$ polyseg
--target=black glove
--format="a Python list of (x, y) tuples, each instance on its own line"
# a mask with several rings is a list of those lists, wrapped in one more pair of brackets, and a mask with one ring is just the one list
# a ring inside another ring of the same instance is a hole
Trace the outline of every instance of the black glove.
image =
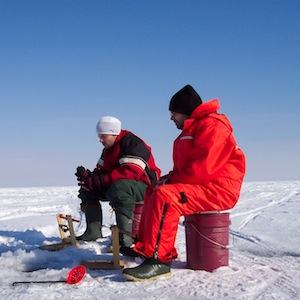
[(81, 182), (85, 180), (90, 174), (91, 173), (90, 170), (86, 169), (82, 166), (78, 166), (76, 170), (75, 176), (76, 176), (78, 181)]
[(81, 167), (78, 171), (83, 173), (79, 173), (77, 174), (80, 175), (82, 174), (82, 176), (78, 176), (79, 185), (80, 185), (82, 189), (87, 191), (99, 193), (103, 192), (103, 180), (102, 176), (103, 176), (100, 171), (96, 169), (92, 172), (88, 170), (86, 170), (84, 171)]
[(78, 184), (81, 188), (82, 190), (89, 191), (88, 187), (87, 186), (89, 181), (90, 181), (89, 177), (91, 176), (91, 171), (82, 166), (78, 166), (76, 170), (75, 176), (77, 177)]

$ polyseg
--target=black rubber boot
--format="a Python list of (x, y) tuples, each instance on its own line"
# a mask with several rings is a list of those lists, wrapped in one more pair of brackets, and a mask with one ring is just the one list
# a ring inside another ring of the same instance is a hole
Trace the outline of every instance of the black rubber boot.
[(132, 268), (126, 268), (123, 270), (123, 274), (126, 279), (130, 281), (139, 281), (158, 278), (157, 277), (170, 275), (170, 268), (169, 264), (162, 263), (157, 260), (152, 258), (148, 258), (140, 265), (136, 267)]
[(126, 216), (122, 214), (116, 213), (116, 218), (117, 224), (119, 231), (119, 238), (120, 248), (119, 250), (121, 254), (132, 257), (136, 257), (140, 256), (138, 253), (134, 252), (133, 247), (132, 249), (133, 243), (133, 238), (131, 237), (132, 225), (132, 219), (131, 219)]
[(90, 241), (94, 241), (98, 239), (103, 237), (102, 234), (102, 210), (101, 205), (86, 205), (84, 211), (85, 214), (87, 227), (84, 233), (80, 236), (76, 237), (77, 240)]
[(117, 226), (119, 230), (119, 237), (120, 247), (131, 247), (133, 242), (133, 238), (131, 237), (132, 227), (132, 219), (129, 218), (123, 214), (116, 212), (116, 220)]
[(120, 253), (126, 256), (133, 257), (142, 257), (143, 259), (143, 256), (138, 253), (134, 251), (133, 247), (131, 247), (121, 246), (120, 249)]

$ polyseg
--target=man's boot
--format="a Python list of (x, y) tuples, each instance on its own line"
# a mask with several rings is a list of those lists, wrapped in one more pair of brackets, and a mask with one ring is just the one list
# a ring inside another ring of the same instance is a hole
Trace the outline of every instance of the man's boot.
[(119, 238), (120, 246), (124, 246), (129, 247), (132, 245), (133, 241), (132, 236), (131, 238), (132, 224), (132, 219), (129, 218), (123, 214), (116, 212), (116, 220), (117, 226), (119, 230)]
[(130, 281), (140, 281), (149, 279), (153, 279), (157, 277), (163, 276), (170, 275), (170, 265), (166, 263), (159, 262), (159, 261), (153, 258), (148, 258), (140, 265), (136, 267), (130, 268), (126, 268), (123, 270), (123, 274), (126, 279)]
[(76, 237), (77, 240), (90, 241), (94, 241), (99, 238), (102, 238), (102, 209), (100, 204), (95, 204), (91, 205), (87, 203), (83, 209), (86, 219), (86, 227), (87, 225), (85, 232), (80, 236)]
[(116, 212), (116, 218), (117, 226), (119, 230), (119, 231), (120, 253), (124, 255), (129, 256), (135, 257), (139, 256), (131, 247), (133, 243), (133, 238), (131, 237), (132, 231), (132, 219), (129, 218), (123, 214), (119, 213)]

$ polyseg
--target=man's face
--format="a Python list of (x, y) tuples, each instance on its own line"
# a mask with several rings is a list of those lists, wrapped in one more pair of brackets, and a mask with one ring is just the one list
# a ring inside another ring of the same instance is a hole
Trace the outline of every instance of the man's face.
[(101, 142), (105, 149), (109, 149), (108, 148), (112, 147), (117, 137), (117, 135), (103, 134), (99, 134), (98, 137), (100, 142)]
[(187, 120), (188, 116), (180, 113), (174, 112), (169, 112), (171, 113), (171, 117), (170, 118), (175, 124), (178, 129), (183, 129), (183, 125), (186, 118)]

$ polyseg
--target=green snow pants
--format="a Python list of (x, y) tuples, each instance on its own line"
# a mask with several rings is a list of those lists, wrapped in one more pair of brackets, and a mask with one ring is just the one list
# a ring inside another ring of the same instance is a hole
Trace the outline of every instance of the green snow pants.
[(108, 200), (111, 207), (115, 210), (116, 214), (120, 214), (124, 215), (130, 219), (132, 219), (133, 210), (134, 210), (135, 203), (144, 201), (144, 196), (147, 186), (144, 182), (133, 180), (129, 180), (125, 179), (123, 180), (119, 180), (113, 183), (107, 191), (106, 190), (105, 196), (106, 200)]

